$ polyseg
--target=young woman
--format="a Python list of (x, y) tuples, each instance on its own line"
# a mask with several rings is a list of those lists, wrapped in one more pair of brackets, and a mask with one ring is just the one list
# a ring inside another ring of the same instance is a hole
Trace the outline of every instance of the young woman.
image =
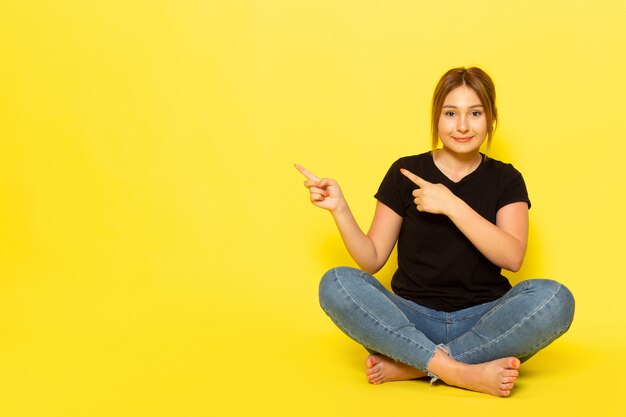
[[(366, 358), (366, 376), (372, 384), (426, 377), (443, 380), (447, 384), (499, 396), (509, 396), (517, 378), (519, 365), (567, 331), (573, 319), (574, 299), (569, 290), (560, 283), (549, 280), (527, 280), (512, 287), (500, 270), (518, 271), (521, 266), (527, 248), (529, 199), (522, 175), (511, 165), (492, 159), (479, 151), (485, 139), (490, 143), (497, 119), (494, 83), (484, 71), (476, 67), (452, 69), (442, 76), (434, 92), (432, 107), (432, 151), (399, 159), (391, 166), (376, 194), (377, 204), (371, 227), (366, 235), (358, 226), (336, 180), (327, 178), (321, 179), (300, 166), (295, 167), (308, 178), (304, 184), (309, 190), (311, 203), (332, 213), (347, 250), (361, 269), (345, 267), (335, 268), (326, 273), (320, 284), (320, 305), (340, 329), (372, 353)], [(398, 247), (398, 266), (391, 283), (393, 294), (385, 289), (373, 276), (386, 262), (397, 241)]]

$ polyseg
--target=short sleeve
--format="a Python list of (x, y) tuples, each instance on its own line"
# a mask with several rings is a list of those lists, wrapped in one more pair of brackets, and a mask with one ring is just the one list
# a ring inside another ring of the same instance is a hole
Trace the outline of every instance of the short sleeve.
[(392, 165), (386, 174), (377, 192), (374, 196), (375, 198), (390, 208), (400, 216), (404, 217), (405, 213), (405, 206), (402, 189), (403, 187), (403, 176), (400, 171), (401, 165), (401, 160), (396, 160)]
[(517, 202), (527, 202), (530, 209), (531, 203), (528, 194), (526, 185), (522, 175), (519, 171), (515, 169), (512, 165), (508, 164), (504, 178), (504, 186), (497, 202), (496, 211), (509, 204)]

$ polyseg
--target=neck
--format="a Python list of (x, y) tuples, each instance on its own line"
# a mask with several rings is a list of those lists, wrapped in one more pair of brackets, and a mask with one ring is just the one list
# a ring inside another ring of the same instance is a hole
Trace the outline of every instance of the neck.
[(461, 154), (455, 153), (444, 147), (433, 152), (434, 157), (436, 161), (447, 169), (461, 174), (470, 172), (476, 169), (482, 160), (482, 156), (478, 150), (472, 153), (465, 153)]

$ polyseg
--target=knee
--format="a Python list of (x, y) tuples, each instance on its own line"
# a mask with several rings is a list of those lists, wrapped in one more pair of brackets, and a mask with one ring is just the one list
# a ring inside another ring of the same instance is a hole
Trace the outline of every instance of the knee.
[(567, 287), (562, 284), (561, 283), (556, 296), (558, 304), (561, 306), (561, 312), (560, 316), (565, 328), (568, 329), (573, 321), (575, 307), (575, 301), (574, 297), (572, 293)]
[(558, 325), (566, 330), (569, 328), (573, 320), (575, 307), (575, 300), (571, 291), (565, 285), (553, 280), (542, 279), (538, 280), (531, 280), (530, 285), (533, 290), (540, 294), (546, 301), (547, 306), (549, 306), (550, 315)]
[(333, 268), (325, 273), (322, 278), (319, 285), (319, 298), (320, 304), (326, 311), (326, 305), (328, 305), (333, 294), (336, 293), (337, 279), (336, 275), (337, 273), (337, 268)]
[(336, 267), (326, 272), (322, 278), (319, 287), (319, 300), (321, 306), (328, 314), (329, 310), (334, 310), (346, 302), (347, 287), (350, 287), (352, 282), (360, 279), (362, 271), (349, 267)]

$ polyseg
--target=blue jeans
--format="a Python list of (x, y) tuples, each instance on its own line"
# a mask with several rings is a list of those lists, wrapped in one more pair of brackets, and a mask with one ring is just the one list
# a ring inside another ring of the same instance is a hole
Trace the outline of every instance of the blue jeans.
[(573, 319), (574, 311), (574, 299), (570, 291), (558, 282), (540, 279), (524, 281), (516, 285), (498, 300), (452, 312), (443, 312), (424, 307), (393, 294), (368, 273), (349, 267), (338, 267), (326, 272), (320, 284), (320, 303), (323, 309), (340, 329), (371, 352), (377, 352), (428, 373), (428, 365), (438, 347), (458, 361), (470, 364), (482, 363), (505, 357), (516, 357), (523, 362), (567, 331)]

